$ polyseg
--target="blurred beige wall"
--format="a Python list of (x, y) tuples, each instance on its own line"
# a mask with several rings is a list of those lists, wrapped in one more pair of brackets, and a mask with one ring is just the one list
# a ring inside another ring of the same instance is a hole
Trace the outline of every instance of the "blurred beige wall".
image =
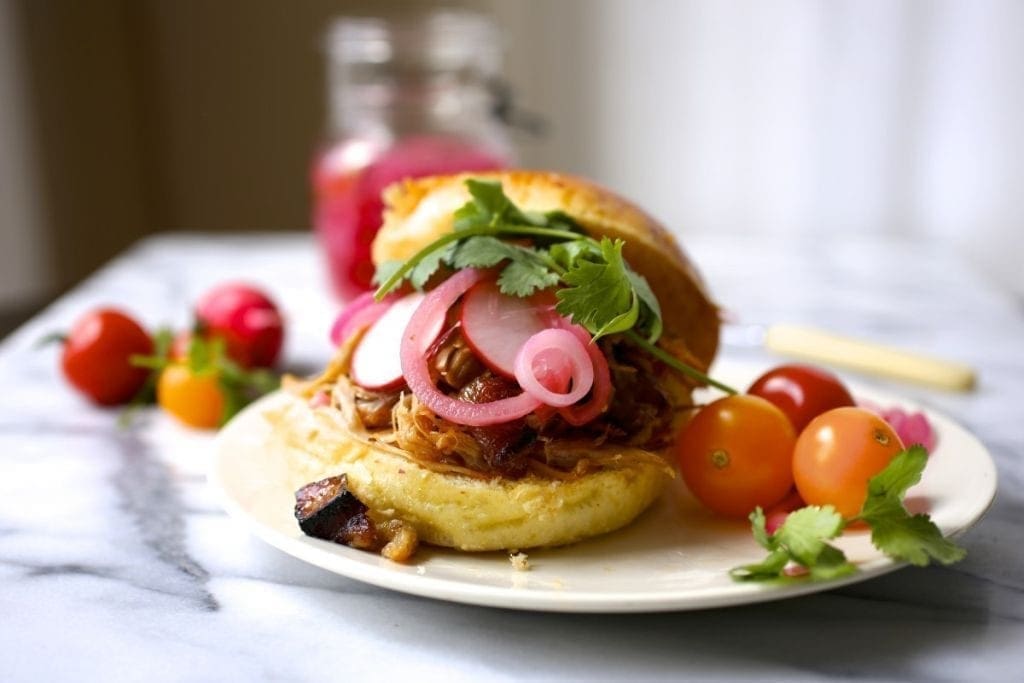
[[(822, 240), (839, 231), (880, 232), (948, 242), (1024, 295), (1024, 194), (1019, 191), (1024, 155), (1024, 4), (1013, 0), (856, 2), (848, 0), (765, 3), (709, 0), (466, 0), (455, 4), (490, 10), (505, 29), (507, 73), (525, 108), (542, 113), (551, 125), (544, 139), (517, 136), (521, 164), (587, 174), (631, 196), (680, 233), (776, 234), (780, 239)], [(76, 281), (142, 234), (163, 229), (227, 230), (306, 229), (309, 223), (308, 171), (324, 122), (323, 30), (333, 15), (409, 9), (435, 3), (394, 0), (91, 0), (1, 0), (0, 29), (16, 38), (1, 45), (0, 94), (22, 92), (25, 101), (0, 113), (3, 170), (24, 167), (20, 185), (5, 184), (0, 205), (0, 295), (18, 298), (32, 290), (55, 291)]]
[[(18, 146), (24, 154), (1, 168), (23, 177), (18, 196), (36, 195), (39, 201), (0, 205), (0, 303), (44, 297), (68, 287), (141, 236), (155, 231), (175, 229), (210, 231), (303, 230), (309, 227), (309, 165), (322, 134), (325, 115), (323, 33), (332, 16), (402, 11), (438, 2), (399, 0), (216, 0), (92, 0), (84, 3), (55, 0), (1, 0), (0, 29), (15, 40), (4, 40), (0, 88), (18, 86), (17, 107), (4, 107), (0, 133), (7, 136), (3, 152)], [(26, 262), (23, 252), (31, 252), (39, 263), (33, 278), (12, 265)], [(482, 6), (484, 2), (444, 2), (445, 6)], [(8, 121), (10, 111), (23, 112), (17, 121)], [(16, 185), (5, 183), (4, 193), (14, 193)]]
[(13, 4), (5, 0), (0, 0), (0, 308), (16, 305), (19, 301), (37, 296), (53, 279), (47, 255), (47, 240), (44, 232), (35, 151), (25, 132), (29, 128), (30, 116), (26, 95), (25, 62)]

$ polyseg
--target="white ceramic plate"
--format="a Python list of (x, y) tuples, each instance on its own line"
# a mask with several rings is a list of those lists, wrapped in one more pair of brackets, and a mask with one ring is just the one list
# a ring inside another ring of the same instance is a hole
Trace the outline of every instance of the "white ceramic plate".
[[(275, 547), (299, 559), (350, 578), (397, 591), (444, 600), (517, 609), (568, 612), (644, 612), (698, 609), (772, 600), (825, 590), (867, 579), (902, 567), (873, 549), (866, 532), (849, 532), (836, 542), (861, 569), (856, 574), (833, 581), (769, 586), (731, 581), (728, 569), (762, 559), (765, 553), (753, 540), (747, 523), (719, 519), (703, 510), (676, 481), (669, 494), (626, 529), (568, 547), (529, 551), (530, 571), (516, 571), (505, 553), (464, 553), (421, 546), (413, 565), (394, 564), (374, 554), (303, 536), (293, 516), (294, 496), (284, 482), (282, 458), (262, 445), (268, 427), (262, 412), (282, 398), (274, 394), (247, 408), (220, 433), (209, 480), (229, 513), (246, 523), (252, 532)], [(996, 469), (983, 444), (950, 419), (927, 411), (940, 439), (919, 485), (907, 494), (917, 510), (927, 511), (945, 534), (958, 535), (977, 522), (988, 508), (996, 492)], [(759, 370), (750, 367), (719, 365), (715, 375), (744, 387)], [(880, 404), (919, 408), (904, 400), (854, 387), (857, 396)]]

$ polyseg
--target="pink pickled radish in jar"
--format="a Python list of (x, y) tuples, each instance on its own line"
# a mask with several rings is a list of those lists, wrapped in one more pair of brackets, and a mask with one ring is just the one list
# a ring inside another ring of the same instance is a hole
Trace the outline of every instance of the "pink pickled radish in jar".
[(316, 158), (312, 171), (315, 229), (324, 251), (333, 289), (340, 298), (347, 301), (370, 289), (374, 268), (370, 258), (370, 246), (381, 223), (383, 204), (380, 194), (385, 187), (402, 179), (466, 171), (483, 171), (507, 167), (512, 160), (504, 126), (495, 115), (495, 102), (489, 85), (499, 74), (501, 57), (497, 30), (484, 16), (464, 11), (436, 11), (404, 15), (399, 19), (369, 18), (339, 18), (328, 32), (329, 139)]

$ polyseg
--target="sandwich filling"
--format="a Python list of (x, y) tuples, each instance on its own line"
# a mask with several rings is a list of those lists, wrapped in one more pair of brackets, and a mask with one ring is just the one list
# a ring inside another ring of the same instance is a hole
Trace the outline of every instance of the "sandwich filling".
[[(580, 426), (569, 423), (563, 414), (549, 406), (541, 406), (522, 417), (490, 425), (466, 425), (438, 416), (405, 385), (381, 390), (362, 388), (351, 377), (352, 357), (361, 340), (358, 336), (344, 345), (326, 372), (303, 387), (313, 406), (337, 411), (346, 430), (356, 439), (379, 446), (389, 446), (411, 460), (430, 469), (483, 478), (498, 476), (515, 479), (529, 474), (561, 479), (576, 477), (600, 468), (622, 466), (638, 458), (661, 460), (657, 453), (672, 443), (680, 417), (690, 406), (690, 384), (620, 335), (595, 342), (607, 362), (612, 387), (606, 406), (595, 418)], [(517, 382), (488, 368), (467, 341), (457, 320), (444, 330), (426, 358), (432, 381), (444, 395), (472, 404), (486, 404), (523, 394)], [(580, 403), (585, 404), (593, 395), (592, 389)]]
[(704, 376), (682, 340), (662, 336), (661, 308), (649, 285), (623, 258), (624, 241), (588, 237), (569, 215), (559, 212), (540, 214), (521, 211), (504, 194), (500, 183), (468, 180), (471, 201), (453, 214), (454, 232), (441, 236), (406, 261), (378, 264), (378, 291), (355, 299), (337, 320), (331, 336), (339, 346), (338, 355), (322, 376), (304, 385), (312, 406), (336, 411), (347, 431), (356, 439), (390, 450), (431, 469), (483, 478), (520, 478), (529, 474), (566, 479), (640, 458), (661, 460), (659, 452), (671, 444), (695, 385), (716, 382)]

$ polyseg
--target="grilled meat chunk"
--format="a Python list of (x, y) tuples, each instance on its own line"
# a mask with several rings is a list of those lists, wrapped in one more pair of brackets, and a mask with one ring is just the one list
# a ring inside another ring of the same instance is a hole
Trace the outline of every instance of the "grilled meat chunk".
[(326, 540), (333, 540), (343, 532), (348, 521), (355, 516), (365, 513), (367, 507), (347, 489), (347, 479), (344, 474), (308, 484), (296, 492), (295, 514), (301, 530), (307, 535)]
[(432, 355), (432, 370), (442, 382), (453, 390), (458, 391), (464, 388), (469, 382), (483, 373), (486, 369), (469, 346), (462, 334), (459, 325), (448, 330), (435, 344), (435, 349)]
[[(480, 446), (481, 456), (489, 470), (510, 478), (522, 477), (527, 472), (529, 456), (529, 447), (536, 441), (536, 432), (528, 427), (524, 419), (485, 427), (468, 427), (467, 430)], [(510, 397), (519, 393), (518, 385), (513, 381), (485, 372), (463, 387), (459, 394), (460, 399), (475, 403), (485, 403)]]
[(357, 549), (377, 551), (389, 559), (400, 562), (408, 560), (414, 553), (419, 542), (414, 529), (400, 520), (394, 519), (380, 519), (347, 488), (347, 477), (343, 474), (306, 485), (296, 492), (295, 515), (303, 532), (310, 536), (350, 546)]

